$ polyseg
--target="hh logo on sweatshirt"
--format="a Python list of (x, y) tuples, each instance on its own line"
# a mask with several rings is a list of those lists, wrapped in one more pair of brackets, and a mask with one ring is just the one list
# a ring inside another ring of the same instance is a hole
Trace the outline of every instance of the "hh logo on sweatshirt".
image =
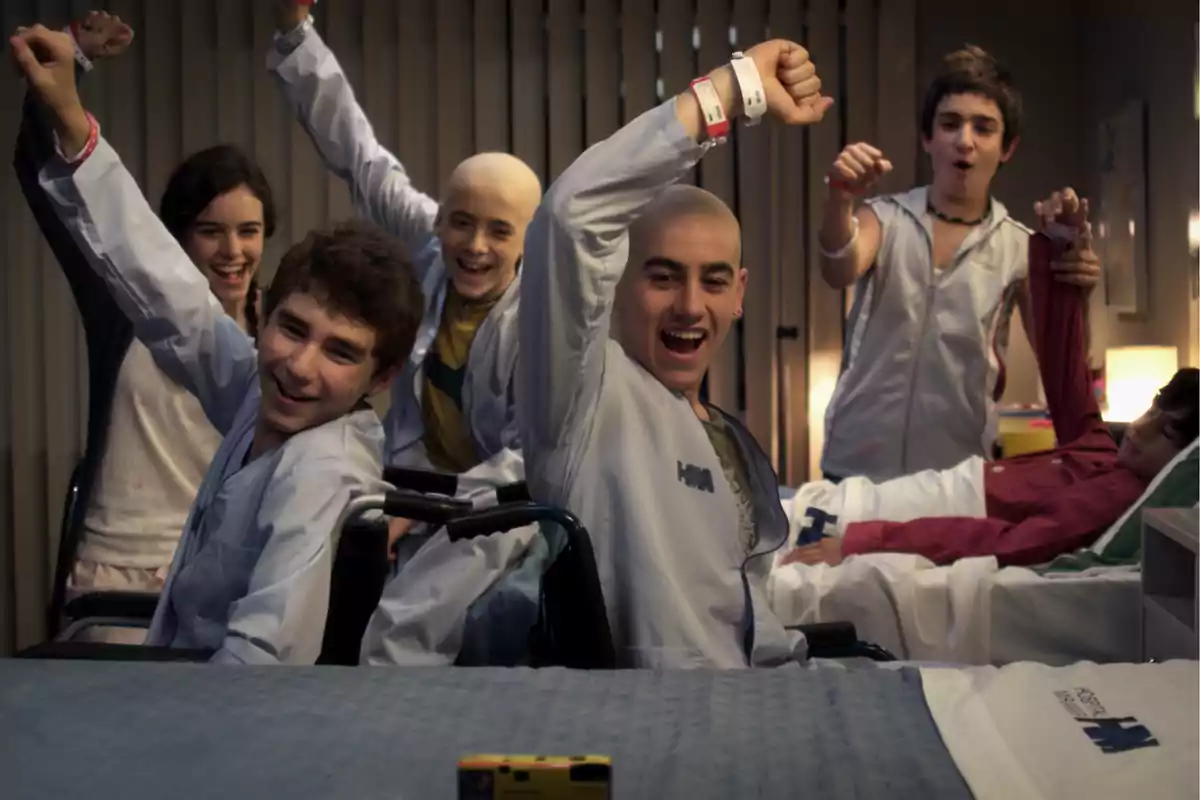
[(1104, 754), (1116, 754), (1149, 747), (1158, 747), (1159, 743), (1152, 733), (1133, 716), (1118, 717), (1111, 714), (1099, 701), (1094, 692), (1086, 688), (1054, 692), (1064, 709), (1083, 725), (1083, 731)]
[(835, 526), (839, 518), (816, 507), (808, 507), (805, 512), (804, 523), (797, 537), (797, 545), (810, 544), (832, 535), (825, 530), (826, 525)]
[(677, 461), (678, 480), (686, 486), (693, 489), (710, 493), (714, 493), (714, 484), (712, 475), (709, 469), (687, 464)]

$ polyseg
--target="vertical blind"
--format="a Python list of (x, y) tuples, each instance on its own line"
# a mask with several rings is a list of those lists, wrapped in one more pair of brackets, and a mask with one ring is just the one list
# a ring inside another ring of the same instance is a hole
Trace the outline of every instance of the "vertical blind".
[[(505, 149), (525, 159), (548, 183), (584, 149), (743, 49), (769, 37), (786, 37), (806, 44), (836, 105), (824, 124), (803, 130), (770, 124), (737, 131), (729, 144), (710, 153), (690, 179), (724, 199), (742, 219), (745, 264), (750, 272), (744, 317), (708, 375), (709, 399), (740, 414), (791, 486), (807, 478), (821, 438), (821, 410), (838, 371), (844, 298), (823, 285), (815, 265), (823, 174), (845, 141), (871, 140), (891, 155), (896, 168), (883, 190), (901, 188), (917, 179), (915, 0), (328, 0), (316, 8), (317, 27), (340, 59), (382, 141), (400, 157), (418, 186), (436, 195), (455, 164), (475, 151)], [(308, 138), (288, 114), (264, 64), (274, 28), (271, 3), (260, 0), (110, 0), (102, 5), (135, 27), (136, 42), (120, 59), (102, 63), (82, 81), (84, 100), (154, 206), (172, 169), (185, 155), (217, 142), (237, 143), (257, 155), (277, 195), (282, 223), (264, 257), (265, 279), (285, 249), (311, 228), (351, 216), (347, 187), (324, 171)], [(35, 642), (42, 633), (65, 485), (81, 451), (86, 422), (86, 346), (69, 291), (31, 219), (10, 169), (0, 171), (4, 240), (0, 247), (4, 338), (0, 355), (0, 652)], [(3, 30), (37, 22), (60, 27), (92, 6), (78, 0), (5, 0)], [(5, 70), (0, 82), (0, 146), (10, 153), (24, 87)]]

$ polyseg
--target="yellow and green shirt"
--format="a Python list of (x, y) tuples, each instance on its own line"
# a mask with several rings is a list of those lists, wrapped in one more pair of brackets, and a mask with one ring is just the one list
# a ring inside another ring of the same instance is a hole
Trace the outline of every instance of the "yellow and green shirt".
[(477, 303), (464, 300), (450, 284), (448, 288), (438, 333), (424, 363), (422, 415), (424, 428), (423, 441), (430, 462), (435, 468), (456, 473), (465, 472), (480, 463), (463, 411), (462, 395), (469, 351), (479, 327), (499, 298)]

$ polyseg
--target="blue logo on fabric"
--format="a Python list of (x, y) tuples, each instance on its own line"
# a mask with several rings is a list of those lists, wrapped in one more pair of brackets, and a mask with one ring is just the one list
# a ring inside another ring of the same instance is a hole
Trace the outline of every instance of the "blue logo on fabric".
[(1154, 738), (1152, 733), (1134, 717), (1124, 717), (1120, 718), (1080, 718), (1079, 721), (1086, 724), (1083, 730), (1100, 749), (1105, 754), (1121, 753), (1143, 748), (1159, 746), (1159, 742)]
[(829, 536), (825, 531), (826, 524), (837, 524), (838, 517), (815, 507), (808, 507), (805, 511), (805, 524), (798, 534), (797, 545), (811, 544)]
[(1159, 746), (1159, 742), (1148, 729), (1132, 716), (1120, 717), (1114, 716), (1102, 705), (1094, 692), (1082, 686), (1072, 690), (1062, 690), (1053, 692), (1063, 708), (1083, 726), (1082, 730), (1104, 754), (1116, 754), (1144, 748)]
[(714, 493), (715, 489), (712, 475), (709, 469), (687, 464), (677, 461), (678, 480), (686, 486), (693, 489), (710, 493)]

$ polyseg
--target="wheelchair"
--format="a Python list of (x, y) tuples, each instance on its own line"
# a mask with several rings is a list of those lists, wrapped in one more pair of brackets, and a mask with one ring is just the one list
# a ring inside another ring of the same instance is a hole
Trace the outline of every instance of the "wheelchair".
[[(384, 477), (394, 490), (355, 498), (345, 507), (335, 528), (335, 546), (328, 610), (318, 665), (359, 665), (362, 638), (393, 570), (388, 557), (386, 519), (366, 517), (381, 512), (384, 517), (401, 517), (426, 524), (431, 531), (444, 528), (453, 541), (536, 525), (550, 552), (537, 589), (537, 607), (526, 640), (504, 648), (511, 653), (499, 662), (481, 653), (462, 653), (455, 666), (558, 666), (575, 669), (615, 669), (617, 661), (590, 536), (576, 517), (566, 510), (532, 502), (524, 482), (500, 486), (495, 489), (495, 504), (480, 508), (456, 497), (459, 481), (456, 475), (406, 468), (387, 468)], [(19, 652), (17, 658), (190, 662), (208, 661), (213, 651), (72, 641), (69, 636), (92, 624), (148, 627), (158, 596), (108, 591), (82, 596), (63, 606), (63, 615), (74, 619), (55, 639)], [(852, 623), (836, 622), (795, 626), (807, 639), (810, 658), (832, 659), (863, 658), (875, 661), (896, 660), (885, 649), (859, 641)]]

